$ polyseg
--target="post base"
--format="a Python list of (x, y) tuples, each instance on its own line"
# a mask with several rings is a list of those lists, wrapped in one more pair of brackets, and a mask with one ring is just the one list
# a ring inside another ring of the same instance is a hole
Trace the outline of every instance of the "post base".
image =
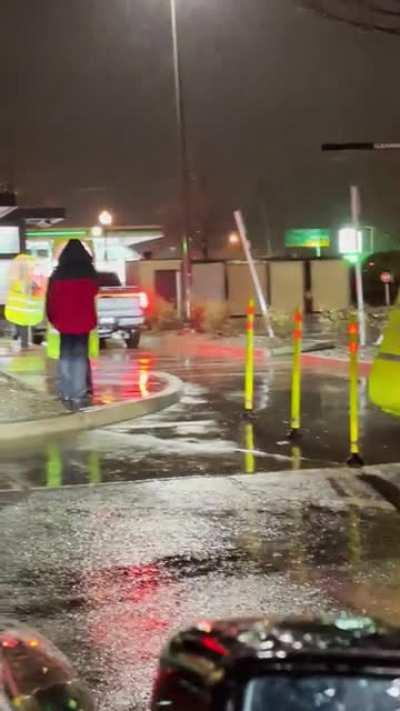
[(242, 418), (246, 421), (254, 421), (255, 417), (255, 414), (253, 410), (245, 410), (242, 415)]
[(289, 440), (293, 441), (297, 441), (302, 438), (301, 430), (298, 428), (292, 428), (289, 433), (288, 436)]
[(352, 453), (348, 459), (347, 461), (347, 465), (352, 468), (359, 468), (363, 466), (364, 466), (364, 461), (361, 456), (357, 453)]

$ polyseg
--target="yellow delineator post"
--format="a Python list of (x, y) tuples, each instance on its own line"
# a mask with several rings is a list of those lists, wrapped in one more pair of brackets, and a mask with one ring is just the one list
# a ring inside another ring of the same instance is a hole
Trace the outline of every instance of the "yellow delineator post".
[(357, 322), (350, 322), (348, 327), (349, 343), (349, 423), (350, 445), (350, 456), (347, 462), (350, 467), (361, 467), (364, 463), (359, 452), (359, 402), (358, 369), (359, 331)]
[(301, 360), (302, 338), (302, 328), (303, 318), (299, 309), (296, 309), (294, 316), (293, 343), (292, 383), (291, 386), (291, 419), (290, 423), (291, 429), (289, 435), (291, 439), (295, 439), (300, 436), (301, 414)]
[(253, 411), (254, 405), (254, 327), (255, 305), (254, 299), (250, 299), (247, 308), (246, 335), (246, 345), (245, 368), (245, 401), (244, 406), (246, 415), (250, 415)]

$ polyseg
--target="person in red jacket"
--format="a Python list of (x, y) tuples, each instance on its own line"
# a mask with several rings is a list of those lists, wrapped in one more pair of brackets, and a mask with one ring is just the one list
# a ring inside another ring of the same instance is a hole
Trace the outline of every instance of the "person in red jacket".
[(58, 377), (58, 388), (60, 396), (71, 410), (76, 410), (88, 403), (88, 384), (90, 380), (90, 365), (88, 357), (88, 344), (89, 334), (97, 325), (96, 305), (95, 301), (98, 290), (98, 280), (91, 256), (79, 240), (70, 240), (60, 255), (58, 265), (49, 279), (46, 306), (48, 320), (61, 335)]

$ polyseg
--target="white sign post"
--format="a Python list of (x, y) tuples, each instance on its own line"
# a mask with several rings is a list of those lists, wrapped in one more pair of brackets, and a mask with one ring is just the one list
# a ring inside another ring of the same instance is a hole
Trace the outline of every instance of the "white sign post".
[[(360, 340), (361, 347), (366, 346), (366, 329), (365, 320), (364, 301), (362, 277), (362, 272), (361, 259), (358, 259), (355, 265), (356, 291), (357, 297), (357, 304)], [(350, 190), (351, 200), (351, 211), (352, 225), (356, 235), (358, 234), (361, 209), (359, 190), (357, 186), (351, 186)]]
[(261, 311), (265, 321), (269, 337), (273, 338), (274, 334), (269, 316), (267, 303), (261, 287), (257, 272), (251, 252), (250, 244), (247, 238), (247, 233), (241, 211), (235, 211), (234, 214), (235, 219), (242, 245), (249, 267), (255, 290)]

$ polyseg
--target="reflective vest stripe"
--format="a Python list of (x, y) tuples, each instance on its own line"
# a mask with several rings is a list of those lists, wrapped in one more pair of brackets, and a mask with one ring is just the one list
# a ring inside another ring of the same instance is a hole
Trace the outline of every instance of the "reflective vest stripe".
[(39, 305), (32, 305), (20, 306), (16, 306), (12, 304), (8, 306), (14, 311), (25, 313), (27, 312), (36, 313)]

